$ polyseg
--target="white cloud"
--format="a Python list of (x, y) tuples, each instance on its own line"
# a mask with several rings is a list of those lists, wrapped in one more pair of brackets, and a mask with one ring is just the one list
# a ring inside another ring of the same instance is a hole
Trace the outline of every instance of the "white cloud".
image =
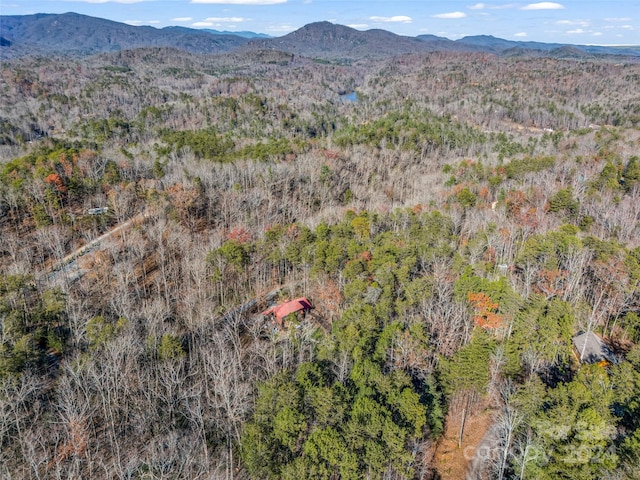
[(602, 34), (602, 32), (601, 32), (595, 31), (597, 32), (593, 32), (592, 35), (595, 36), (601, 36)]
[(567, 25), (574, 26), (587, 27), (591, 25), (592, 24), (588, 21), (582, 20), (562, 20), (555, 22), (558, 25)]
[(525, 32), (520, 32), (513, 35), (515, 37), (527, 37), (527, 33)]
[(571, 30), (570, 30), (565, 33), (570, 34), (582, 34), (586, 33), (584, 29), (578, 28), (579, 29)]
[(205, 22), (222, 23), (239, 23), (244, 22), (248, 20), (247, 18), (239, 17), (209, 17), (204, 20)]
[(355, 29), (365, 29), (369, 28), (369, 25), (367, 24), (349, 24), (348, 27)]
[(486, 8), (486, 4), (482, 3), (477, 3), (477, 4), (467, 7), (472, 10), (480, 10)]
[(620, 28), (628, 30), (632, 30), (635, 28), (631, 25), (622, 25)]
[(492, 5), (487, 8), (494, 9), (506, 9), (517, 8), (518, 6), (519, 5), (512, 3), (508, 3), (510, 4), (498, 5)]
[(562, 4), (553, 2), (541, 2), (529, 4), (521, 8), (523, 10), (556, 10), (566, 8)]
[(446, 19), (454, 19), (465, 18), (466, 16), (467, 15), (463, 12), (457, 11), (456, 12), (452, 12), (439, 14), (432, 15), (433, 18)]
[(374, 22), (397, 23), (411, 23), (413, 18), (406, 16), (396, 16), (386, 17), (376, 16), (372, 16), (368, 18)]
[(210, 22), (196, 22), (191, 25), (194, 27), (213, 27), (214, 25), (214, 23)]
[(177, 22), (188, 22), (193, 20), (193, 18), (191, 17), (175, 17), (177, 18), (173, 18), (170, 20)]
[(612, 22), (628, 22), (632, 20), (631, 18), (627, 17), (621, 17), (617, 18), (604, 18), (605, 21)]
[(219, 4), (242, 5), (271, 5), (278, 4), (287, 3), (288, 0), (191, 0), (191, 3), (200, 4)]
[(123, 23), (134, 26), (149, 25), (159, 24), (160, 22), (161, 21), (155, 20), (144, 21), (138, 20), (125, 20)]

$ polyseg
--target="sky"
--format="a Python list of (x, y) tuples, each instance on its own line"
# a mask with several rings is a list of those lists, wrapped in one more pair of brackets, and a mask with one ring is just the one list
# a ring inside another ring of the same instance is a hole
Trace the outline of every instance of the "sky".
[(640, 45), (640, 0), (564, 0), (556, 2), (498, 1), (482, 2), (455, 0), (227, 0), (0, 0), (0, 15), (24, 15), (36, 13), (58, 13), (73, 12), (136, 25), (150, 25), (158, 28), (173, 25), (229, 31), (250, 31), (277, 36), (285, 35), (309, 23), (325, 20), (363, 30), (378, 28), (409, 36), (432, 34), (455, 40), (464, 36), (486, 34), (510, 40), (535, 41), (555, 43), (611, 45)]

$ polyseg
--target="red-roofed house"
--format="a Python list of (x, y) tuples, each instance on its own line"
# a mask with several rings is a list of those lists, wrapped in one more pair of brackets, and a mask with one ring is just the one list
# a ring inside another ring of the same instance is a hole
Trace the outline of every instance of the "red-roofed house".
[(265, 316), (274, 315), (276, 321), (280, 326), (284, 326), (284, 320), (289, 314), (300, 312), (306, 313), (313, 308), (310, 301), (304, 297), (302, 297), (277, 305), (272, 306), (260, 313)]

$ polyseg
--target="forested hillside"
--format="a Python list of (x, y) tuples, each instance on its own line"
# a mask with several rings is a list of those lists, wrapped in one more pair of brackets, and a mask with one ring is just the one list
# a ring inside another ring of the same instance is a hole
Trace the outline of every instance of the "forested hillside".
[[(440, 447), (451, 431), (462, 440), (470, 418), (486, 415), (483, 448), (457, 448), (457, 455), (477, 478), (560, 479), (631, 479), (640, 477), (640, 238), (638, 228), (640, 209), (640, 64), (497, 56), (479, 53), (429, 53), (347, 62), (314, 59), (272, 50), (202, 56), (171, 49), (147, 48), (97, 55), (82, 59), (30, 57), (3, 61), (0, 80), (0, 474), (3, 478), (448, 479), (457, 475)], [(290, 315), (280, 328), (259, 313), (271, 305), (304, 295), (315, 307), (305, 315)], [(608, 345), (608, 360), (590, 363), (572, 339), (583, 332)]]

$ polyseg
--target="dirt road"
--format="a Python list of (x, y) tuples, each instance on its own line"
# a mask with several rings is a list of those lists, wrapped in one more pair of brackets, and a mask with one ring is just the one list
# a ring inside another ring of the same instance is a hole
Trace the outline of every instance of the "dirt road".
[(40, 283), (52, 284), (64, 277), (70, 282), (74, 282), (83, 276), (87, 271), (80, 266), (78, 261), (81, 257), (100, 249), (101, 245), (112, 237), (135, 224), (143, 222), (150, 214), (145, 210), (107, 232), (89, 242), (70, 253), (52, 267), (49, 271), (41, 272), (38, 279)]

